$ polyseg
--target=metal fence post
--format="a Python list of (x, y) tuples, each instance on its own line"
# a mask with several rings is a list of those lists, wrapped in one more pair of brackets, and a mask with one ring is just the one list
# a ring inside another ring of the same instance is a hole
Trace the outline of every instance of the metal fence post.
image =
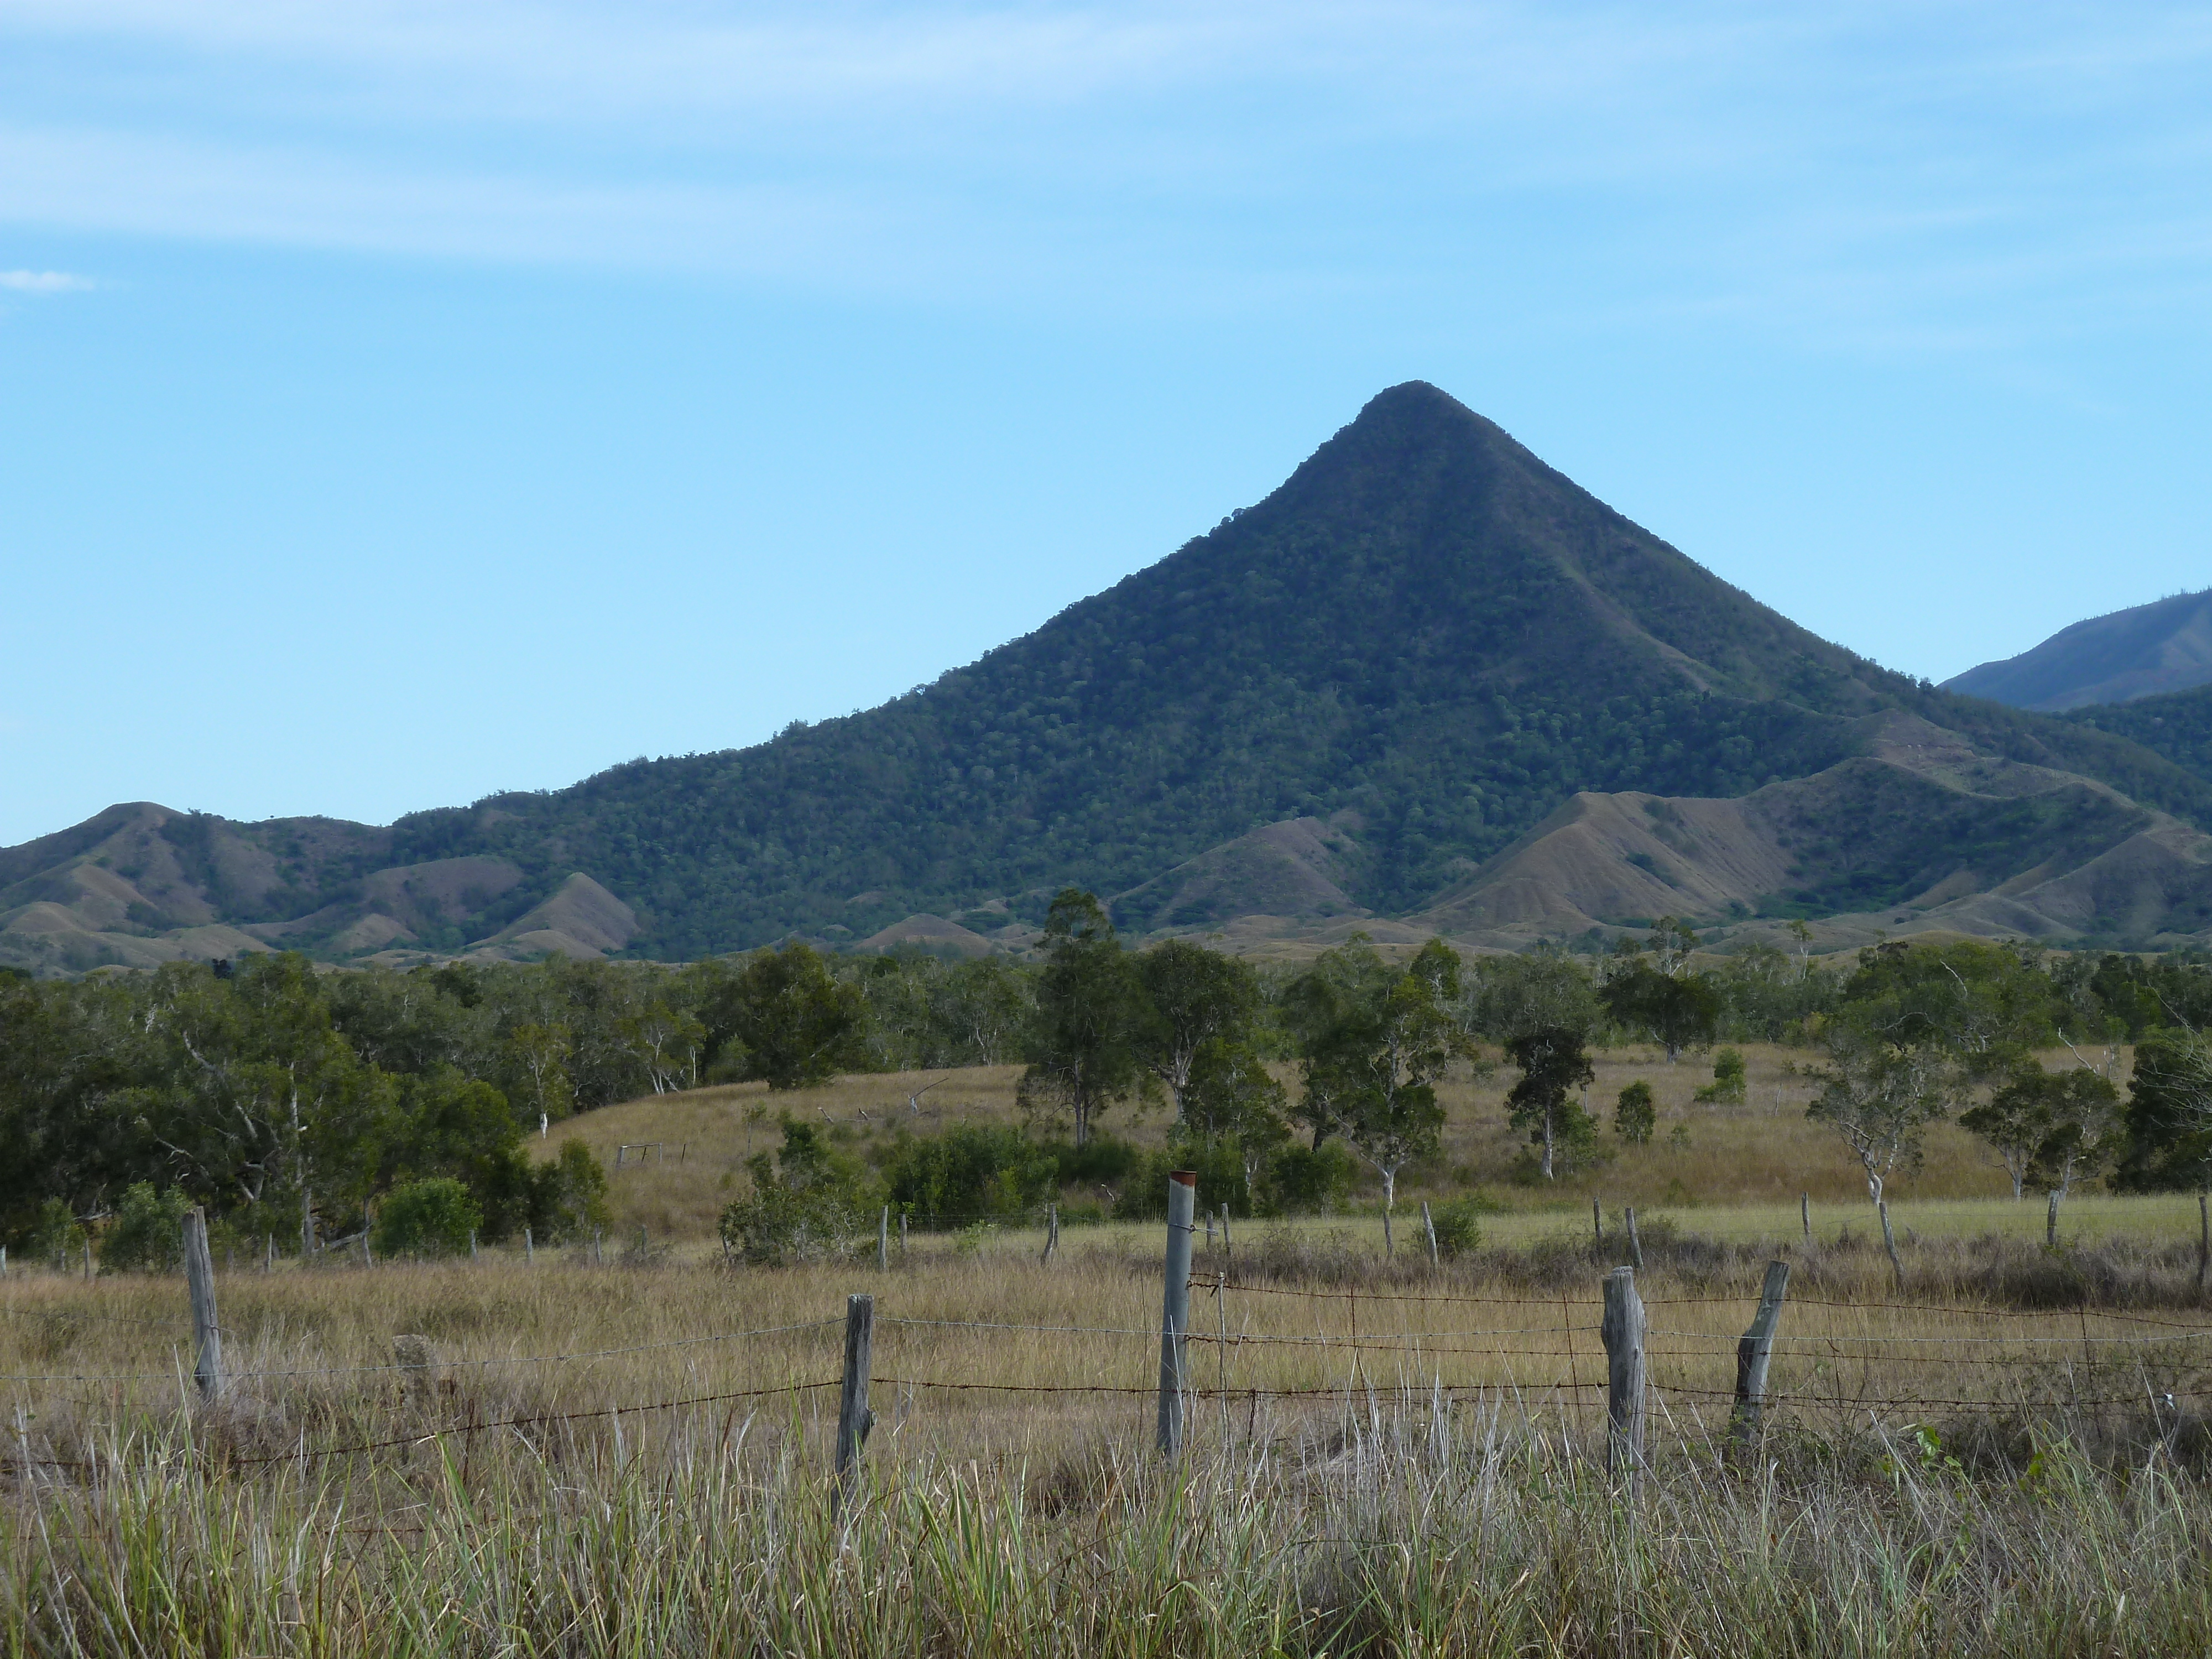
[(1752, 1323), (1738, 1344), (1733, 1432), (1738, 1444), (1747, 1446), (1756, 1439), (1759, 1430), (1771, 1356), (1790, 1277), (1788, 1262), (1778, 1260), (1768, 1263), (1758, 1309)]
[(1188, 1322), (1188, 1289), (1194, 1217), (1196, 1173), (1179, 1170), (1169, 1175), (1167, 1231), (1164, 1278), (1164, 1306), (1158, 1408), (1158, 1448), (1170, 1457), (1180, 1452), (1184, 1435), (1183, 1391)]
[(1634, 1487), (1644, 1460), (1645, 1385), (1645, 1312), (1635, 1284), (1633, 1267), (1621, 1267), (1607, 1275), (1601, 1333), (1607, 1359), (1608, 1469), (1614, 1474), (1627, 1473)]
[(182, 1222), (183, 1256), (195, 1337), (195, 1376), (202, 1398), (211, 1401), (220, 1396), (225, 1383), (214, 1277), (204, 1211), (197, 1206), (187, 1212)]

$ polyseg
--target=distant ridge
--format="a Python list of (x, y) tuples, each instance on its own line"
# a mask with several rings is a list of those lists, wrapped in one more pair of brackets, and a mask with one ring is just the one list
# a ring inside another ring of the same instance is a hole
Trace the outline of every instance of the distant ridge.
[(2212, 589), (2172, 597), (2076, 623), (2016, 657), (1980, 665), (1944, 683), (1946, 690), (2037, 711), (2060, 712), (2094, 704), (2124, 702), (2148, 696), (2181, 691), (2212, 682)]

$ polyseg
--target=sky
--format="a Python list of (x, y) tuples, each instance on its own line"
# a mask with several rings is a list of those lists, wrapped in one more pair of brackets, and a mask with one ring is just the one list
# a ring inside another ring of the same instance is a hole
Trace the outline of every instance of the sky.
[(132, 799), (245, 818), (318, 813), (373, 822), (504, 789), (556, 787), (629, 757), (732, 748), (884, 700), (1020, 634), (1261, 498), (1383, 386), (1427, 379), (1717, 573), (1820, 634), (1901, 671), (1941, 679), (2094, 615), (2212, 583), (2204, 501), (2212, 421), (2212, 6), (2112, 3), (1310, 3), (738, 4), (506, 0), (0, 0), (0, 845), (23, 842)]

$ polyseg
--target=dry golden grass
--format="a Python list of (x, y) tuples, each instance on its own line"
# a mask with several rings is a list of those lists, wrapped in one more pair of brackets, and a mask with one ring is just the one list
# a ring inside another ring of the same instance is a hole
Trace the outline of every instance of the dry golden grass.
[[(1814, 1091), (1796, 1072), (1814, 1057), (1768, 1045), (1747, 1045), (1748, 1097), (1741, 1106), (1698, 1103), (1694, 1093), (1711, 1080), (1710, 1060), (1687, 1057), (1670, 1066), (1659, 1051), (1632, 1048), (1600, 1054), (1589, 1109), (1601, 1118), (1607, 1162), (1549, 1184), (1516, 1179), (1528, 1143), (1504, 1120), (1510, 1072), (1482, 1081), (1456, 1077), (1441, 1091), (1449, 1115), (1442, 1158), (1401, 1180), (1400, 1211), (1417, 1213), (1419, 1201), (1476, 1189), (1499, 1211), (1497, 1237), (1518, 1239), (1586, 1224), (1590, 1197), (1736, 1237), (1794, 1234), (1798, 1195), (1810, 1194), (1820, 1237), (1867, 1224), (1863, 1176), (1835, 1133), (1803, 1115)], [(829, 1126), (862, 1151), (905, 1127), (926, 1134), (958, 1120), (1016, 1123), (1016, 1066), (914, 1074), (861, 1075), (777, 1096), (758, 1083), (647, 1097), (569, 1119), (535, 1149), (550, 1156), (565, 1139), (583, 1139), (609, 1168), (615, 1218), (625, 1237), (644, 1224), (653, 1238), (708, 1239), (723, 1206), (745, 1187), (744, 1159), (778, 1144), (780, 1113)], [(2011, 1202), (2008, 1180), (1989, 1148), (1953, 1123), (1930, 1128), (1923, 1168), (1895, 1176), (1888, 1189), (1898, 1224), (1940, 1237), (1982, 1231), (2041, 1237), (2043, 1206)], [(2183, 1198), (2114, 1209), (2085, 1194), (2069, 1203), (2068, 1226), (2095, 1237), (2121, 1223), (2166, 1237), (2195, 1226), (2194, 1204)], [(1629, 1082), (1650, 1082), (1660, 1116), (1650, 1145), (1624, 1145), (1611, 1129), (1613, 1103)], [(1162, 1109), (1116, 1106), (1103, 1127), (1140, 1145), (1158, 1145), (1168, 1125)], [(659, 1142), (655, 1152), (616, 1169), (618, 1147)], [(1364, 1207), (1379, 1207), (1380, 1185), (1370, 1180), (1361, 1197)], [(928, 1085), (915, 1112), (908, 1097)]]

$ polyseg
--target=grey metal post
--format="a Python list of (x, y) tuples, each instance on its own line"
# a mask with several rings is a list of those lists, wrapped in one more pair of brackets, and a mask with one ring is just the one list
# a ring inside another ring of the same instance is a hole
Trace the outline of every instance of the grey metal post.
[(1738, 1344), (1733, 1431), (1736, 1442), (1746, 1446), (1756, 1439), (1759, 1430), (1770, 1359), (1790, 1277), (1788, 1262), (1778, 1260), (1768, 1263), (1758, 1309), (1752, 1323)]
[(195, 1337), (195, 1377), (202, 1397), (210, 1401), (221, 1395), (225, 1382), (214, 1276), (204, 1211), (197, 1206), (187, 1212), (182, 1222), (183, 1255)]
[(1432, 1267), (1440, 1266), (1440, 1250), (1433, 1220), (1431, 1204), (1424, 1200), (1421, 1206), (1423, 1224)]
[(872, 1425), (873, 1418), (867, 1401), (872, 1358), (873, 1297), (866, 1293), (848, 1295), (845, 1352), (836, 1453), (836, 1470), (842, 1484), (848, 1480)]
[(1178, 1170), (1169, 1176), (1167, 1232), (1164, 1278), (1164, 1305), (1158, 1407), (1158, 1444), (1161, 1452), (1170, 1456), (1179, 1454), (1184, 1436), (1183, 1390), (1188, 1321), (1188, 1288), (1194, 1216), (1196, 1172)]
[(889, 1235), (890, 1228), (890, 1209), (887, 1205), (882, 1207), (879, 1216), (878, 1246), (878, 1263), (879, 1271), (887, 1271), (890, 1259)]
[(1631, 1263), (1636, 1269), (1642, 1270), (1644, 1264), (1635, 1213), (1633, 1206), (1626, 1206), (1624, 1210), (1625, 1224), (1629, 1247)]
[(1643, 1462), (1646, 1372), (1644, 1309), (1636, 1287), (1633, 1268), (1622, 1266), (1607, 1275), (1601, 1334), (1607, 1357), (1608, 1470), (1628, 1474), (1633, 1481)]

